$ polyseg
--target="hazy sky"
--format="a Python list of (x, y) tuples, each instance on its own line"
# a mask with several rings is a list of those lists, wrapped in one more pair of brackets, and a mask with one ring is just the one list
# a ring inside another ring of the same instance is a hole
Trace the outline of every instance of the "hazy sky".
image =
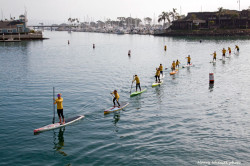
[[(129, 16), (142, 18), (146, 17), (157, 18), (159, 14), (163, 11), (168, 11), (173, 9), (171, 8), (177, 8), (177, 12), (184, 14), (186, 14), (189, 12), (210, 11), (216, 11), (218, 7), (221, 7), (229, 9), (239, 10), (239, 5), (237, 0), (169, 0), (0, 0), (0, 8), (2, 12), (0, 14), (0, 19), (5, 18), (10, 18), (10, 13), (12, 17), (17, 17), (24, 12), (26, 7), (28, 14), (28, 19), (30, 24), (41, 22), (48, 23), (59, 23), (66, 22), (69, 17), (75, 18), (79, 18), (80, 21), (89, 20), (97, 21), (98, 20), (103, 20), (108, 18), (115, 19), (120, 16), (128, 17)], [(250, 0), (240, 0), (241, 5), (241, 9), (247, 9), (250, 5)]]

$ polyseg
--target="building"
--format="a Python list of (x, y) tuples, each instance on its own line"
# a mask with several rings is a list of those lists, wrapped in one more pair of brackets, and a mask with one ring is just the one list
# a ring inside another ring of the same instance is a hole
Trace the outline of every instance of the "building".
[(0, 20), (0, 35), (17, 34), (25, 34), (30, 32), (30, 30), (31, 29), (27, 28), (27, 20), (25, 15), (20, 15), (19, 18), (19, 20)]
[(250, 25), (250, 10), (244, 10), (240, 11), (223, 9), (221, 12), (196, 12), (188, 13), (187, 17), (172, 22), (172, 24), (170, 28), (173, 30), (194, 30), (215, 29), (249, 29)]

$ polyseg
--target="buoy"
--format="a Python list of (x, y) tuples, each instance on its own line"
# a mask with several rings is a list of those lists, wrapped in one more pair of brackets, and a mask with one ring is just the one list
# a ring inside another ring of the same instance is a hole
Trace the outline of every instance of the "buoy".
[(209, 83), (214, 83), (214, 73), (209, 73)]
[(131, 50), (129, 50), (128, 53), (129, 57), (131, 54)]
[(68, 39), (68, 41), (68, 46), (70, 43)]
[(164, 48), (165, 52), (167, 50), (167, 46), (165, 44)]
[(93, 50), (95, 48), (95, 44), (93, 44)]

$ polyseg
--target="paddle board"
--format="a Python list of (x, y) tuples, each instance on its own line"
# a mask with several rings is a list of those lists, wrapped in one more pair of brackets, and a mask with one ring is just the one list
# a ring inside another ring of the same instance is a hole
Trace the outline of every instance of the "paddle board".
[(174, 74), (178, 73), (178, 69), (174, 70), (176, 71), (170, 72), (170, 75), (174, 75)]
[(181, 67), (183, 68), (195, 66), (191, 63), (190, 65), (185, 65)]
[(146, 91), (148, 89), (145, 88), (144, 90), (140, 91), (138, 91), (131, 93), (130, 97), (132, 97), (140, 94)]
[(80, 116), (73, 117), (65, 120), (65, 124), (56, 123), (45, 126), (34, 130), (34, 133), (37, 133), (50, 130), (58, 128), (63, 127), (70, 124), (75, 122), (85, 117), (83, 116), (85, 115), (78, 115)]
[(124, 108), (128, 105), (130, 104), (128, 103), (120, 103), (120, 104), (119, 108), (118, 106), (109, 108), (104, 111), (104, 114), (107, 114), (113, 112), (118, 111)]
[(159, 84), (157, 81), (157, 83), (153, 83), (152, 86), (153, 87), (160, 85), (164, 82), (163, 81), (162, 79)]

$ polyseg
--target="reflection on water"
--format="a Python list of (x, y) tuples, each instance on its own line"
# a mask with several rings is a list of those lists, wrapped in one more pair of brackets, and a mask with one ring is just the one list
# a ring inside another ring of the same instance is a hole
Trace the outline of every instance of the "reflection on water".
[(65, 129), (65, 127), (62, 128), (61, 129), (60, 127), (59, 132), (57, 136), (57, 140), (56, 137), (56, 133), (54, 130), (54, 148), (52, 148), (56, 150), (56, 151), (64, 156), (67, 156), (67, 154), (63, 151), (62, 150), (64, 146), (64, 136), (63, 136)]
[(113, 122), (115, 129), (115, 130), (113, 131), (118, 132), (118, 128), (119, 128), (117, 125), (117, 124), (120, 119), (120, 112), (116, 112), (115, 114), (114, 112), (113, 120), (114, 118)]
[(214, 87), (214, 83), (209, 83), (209, 88), (210, 92), (212, 92)]

